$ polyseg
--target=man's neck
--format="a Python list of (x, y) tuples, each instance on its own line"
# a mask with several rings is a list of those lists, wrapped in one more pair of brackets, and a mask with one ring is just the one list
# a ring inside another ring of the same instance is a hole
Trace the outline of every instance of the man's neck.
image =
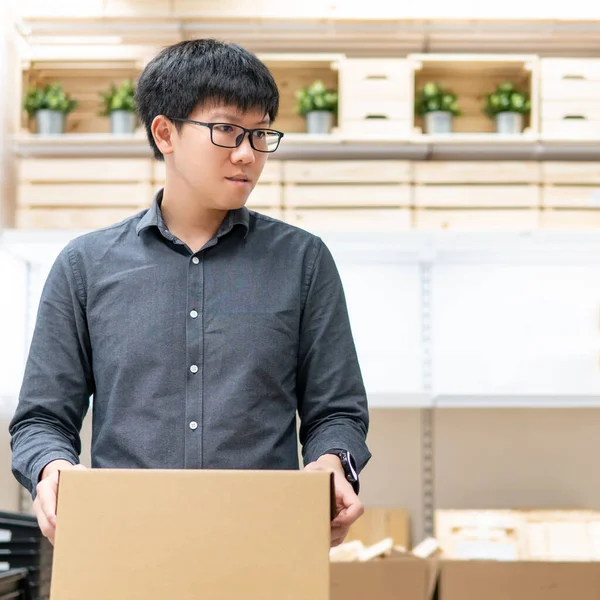
[(228, 211), (205, 208), (191, 193), (181, 190), (174, 190), (165, 186), (161, 206), (161, 213), (170, 233), (186, 244), (194, 253), (199, 251), (206, 243), (216, 235)]

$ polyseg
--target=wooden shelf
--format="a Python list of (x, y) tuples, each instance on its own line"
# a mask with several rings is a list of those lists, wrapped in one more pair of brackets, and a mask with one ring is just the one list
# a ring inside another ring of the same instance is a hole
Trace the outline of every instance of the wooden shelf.
[[(325, 135), (290, 134), (285, 136), (278, 151), (274, 155), (278, 160), (301, 159), (347, 159), (356, 158), (369, 159), (400, 158), (416, 160), (432, 159), (539, 160), (598, 160), (600, 156), (600, 139), (585, 139), (548, 138), (538, 135), (501, 136), (494, 134), (454, 134), (443, 136), (415, 135), (406, 139), (378, 136), (359, 138), (347, 137), (335, 134)], [(19, 156), (28, 157), (44, 156), (67, 157), (126, 156), (149, 157), (151, 153), (145, 134), (141, 131), (131, 135), (118, 136), (109, 134), (65, 134), (58, 136), (42, 136), (26, 133), (18, 134), (11, 139), (12, 150)]]

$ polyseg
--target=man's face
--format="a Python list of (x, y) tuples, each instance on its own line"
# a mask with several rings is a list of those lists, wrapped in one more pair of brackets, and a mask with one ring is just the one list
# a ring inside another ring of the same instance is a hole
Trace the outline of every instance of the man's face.
[[(170, 163), (174, 175), (198, 195), (198, 200), (208, 208), (223, 210), (237, 209), (244, 206), (263, 170), (268, 154), (263, 152), (256, 151), (251, 147), (248, 133), (238, 148), (219, 147), (211, 142), (211, 130), (207, 127), (186, 123), (173, 141), (173, 155)], [(256, 110), (243, 113), (235, 107), (221, 106), (196, 109), (188, 119), (208, 123), (219, 123), (237, 125), (250, 129), (255, 128), (270, 128), (269, 117)], [(237, 131), (225, 125), (214, 128), (213, 139), (217, 143), (235, 139)]]

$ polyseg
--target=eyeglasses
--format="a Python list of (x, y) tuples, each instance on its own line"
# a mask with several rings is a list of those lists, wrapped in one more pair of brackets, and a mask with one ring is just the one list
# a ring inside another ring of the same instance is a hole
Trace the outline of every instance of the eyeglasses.
[(276, 151), (279, 145), (281, 138), (285, 135), (282, 132), (270, 129), (248, 129), (241, 126), (227, 123), (207, 123), (188, 119), (168, 117), (172, 121), (176, 121), (208, 127), (210, 129), (211, 141), (216, 146), (227, 148), (235, 148), (240, 146), (246, 134), (250, 134), (249, 137), (250, 144), (253, 149), (259, 152), (271, 153)]

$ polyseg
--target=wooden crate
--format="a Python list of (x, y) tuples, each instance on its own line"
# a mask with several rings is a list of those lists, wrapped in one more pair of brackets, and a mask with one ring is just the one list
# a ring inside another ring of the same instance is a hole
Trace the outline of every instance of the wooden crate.
[(547, 136), (570, 137), (600, 136), (600, 111), (597, 100), (600, 95), (600, 60), (576, 58), (568, 59), (542, 58), (541, 63), (541, 132)]
[(477, 231), (527, 231), (539, 229), (539, 211), (532, 209), (465, 209), (461, 210), (435, 209), (415, 209), (414, 214), (414, 229), (430, 231), (434, 230)]
[[(79, 102), (79, 106), (67, 116), (65, 129), (67, 133), (110, 133), (110, 117), (100, 115), (102, 108), (101, 92), (108, 91), (111, 83), (119, 84), (128, 78), (135, 81), (140, 71), (140, 62), (135, 60), (92, 60), (82, 61), (72, 60), (56, 61), (48, 60), (46, 61), (31, 61), (23, 70), (23, 94), (26, 94), (29, 84), (41, 86), (55, 82), (62, 83), (64, 90)], [(21, 126), (25, 129), (35, 132), (35, 119), (29, 120), (27, 115), (23, 110)]]
[(513, 184), (538, 183), (540, 179), (540, 168), (539, 163), (532, 161), (460, 161), (417, 161), (413, 163), (413, 172), (414, 182), (418, 184), (465, 184), (486, 183)]
[(17, 228), (98, 228), (118, 221), (151, 205), (153, 194), (151, 179), (151, 163), (149, 159), (68, 158), (25, 158), (18, 162), (17, 214), (16, 218)]
[[(518, 88), (526, 92), (532, 101), (532, 112), (525, 120), (525, 129), (532, 133), (538, 133), (538, 61), (536, 56), (524, 55), (414, 54), (409, 56), (412, 67), (415, 94), (418, 94), (427, 82), (435, 82), (452, 91), (458, 95), (458, 100), (463, 116), (454, 119), (453, 131), (457, 133), (490, 133), (495, 131), (495, 123), (483, 113), (486, 94), (494, 91), (497, 85), (510, 81), (516, 84)], [(414, 126), (424, 131), (423, 118), (414, 116)]]
[(301, 88), (310, 85), (316, 80), (321, 80), (327, 88), (338, 90), (338, 73), (336, 69), (338, 55), (317, 55), (313, 57), (304, 54), (296, 55), (272, 55), (266, 54), (259, 56), (269, 68), (277, 84), (280, 95), (280, 101), (279, 114), (272, 127), (286, 133), (306, 133), (306, 119), (296, 114), (296, 101), (295, 92)]
[(327, 184), (336, 183), (346, 184), (353, 183), (409, 183), (411, 178), (411, 162), (401, 160), (329, 160), (313, 161), (290, 160), (283, 162), (283, 179), (288, 183), (323, 183)]
[(286, 183), (283, 190), (285, 207), (309, 207), (313, 208), (320, 207), (401, 207), (410, 205), (411, 192), (409, 184), (384, 184), (380, 185), (368, 184), (339, 185), (335, 184), (329, 185), (299, 185), (292, 183)]
[(551, 230), (561, 230), (565, 231), (572, 230), (600, 230), (600, 210), (579, 210), (557, 209), (547, 209), (540, 212), (540, 218), (541, 228)]
[(415, 185), (414, 190), (414, 205), (418, 207), (472, 207), (495, 208), (520, 207), (538, 207), (540, 203), (539, 187), (535, 185), (476, 185)]
[(339, 90), (340, 94), (339, 107), (339, 132), (343, 135), (409, 135), (412, 116), (412, 89), (407, 59), (347, 58), (339, 61)]
[(85, 209), (77, 208), (18, 208), (16, 218), (16, 228), (23, 229), (95, 229), (115, 224), (137, 213), (138, 210), (127, 208), (103, 208), (94, 207)]
[(284, 214), (284, 220), (288, 223), (309, 231), (318, 232), (322, 231), (345, 232), (397, 232), (411, 230), (411, 209), (308, 209), (304, 210), (296, 209), (285, 209)]

